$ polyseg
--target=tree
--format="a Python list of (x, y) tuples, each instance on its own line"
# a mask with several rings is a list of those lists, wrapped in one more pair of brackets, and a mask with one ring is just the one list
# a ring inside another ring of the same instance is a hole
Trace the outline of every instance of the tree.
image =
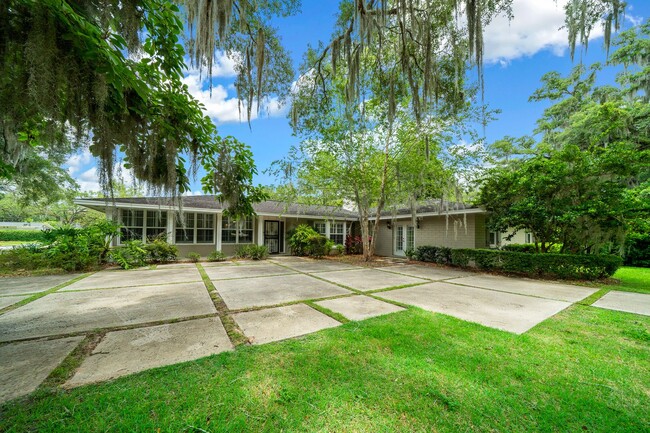
[[(646, 101), (647, 95), (634, 77), (633, 67), (645, 68), (648, 60), (634, 49), (650, 34), (650, 26), (646, 25), (622, 33), (614, 45), (618, 47), (611, 60), (612, 64), (624, 63), (630, 68), (617, 75), (618, 86), (594, 86), (597, 72), (603, 67), (595, 64), (588, 70), (582, 66), (576, 67), (568, 77), (564, 78), (554, 71), (541, 78), (544, 86), (534, 93), (530, 100), (550, 99), (558, 102), (546, 109), (535, 131), (542, 136), (540, 143), (534, 145), (529, 138), (503, 140), (495, 144), (500, 158), (494, 162), (498, 164), (483, 181), (479, 203), (492, 213), (490, 226), (501, 231), (526, 229), (534, 235), (543, 253), (554, 243), (562, 244), (562, 250), (572, 252), (596, 252), (606, 244), (622, 244), (625, 232), (638, 218), (647, 219), (650, 214), (650, 205), (639, 198), (647, 188), (650, 162), (650, 108)], [(520, 154), (507, 157), (508, 151)]]
[[(173, 2), (162, 0), (128, 0), (117, 2), (58, 0), (9, 0), (0, 10), (0, 104), (0, 147), (2, 154), (1, 176), (21, 187), (20, 174), (36, 155), (48, 154), (61, 156), (88, 143), (91, 153), (99, 159), (100, 181), (108, 191), (112, 188), (116, 153), (123, 154), (127, 166), (138, 180), (146, 182), (149, 188), (175, 197), (189, 188), (189, 178), (199, 161), (208, 174), (214, 174), (218, 168), (225, 168), (222, 173), (206, 178), (205, 189), (217, 194), (237, 213), (251, 210), (249, 200), (259, 199), (261, 192), (251, 185), (248, 177), (232, 179), (226, 173), (237, 174), (251, 166), (252, 160), (248, 152), (232, 157), (244, 147), (217, 136), (215, 125), (202, 112), (202, 107), (188, 92), (187, 86), (182, 84), (185, 51), (181, 43), (184, 32), (179, 9)], [(191, 164), (188, 172), (184, 155), (189, 155)], [(56, 160), (44, 169), (51, 170)]]

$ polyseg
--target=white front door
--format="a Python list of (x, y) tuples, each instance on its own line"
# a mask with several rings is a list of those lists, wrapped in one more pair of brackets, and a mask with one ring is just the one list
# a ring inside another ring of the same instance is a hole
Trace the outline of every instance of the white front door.
[(414, 249), (414, 227), (410, 225), (406, 224), (396, 224), (394, 231), (394, 254), (400, 256), (405, 256), (405, 251)]

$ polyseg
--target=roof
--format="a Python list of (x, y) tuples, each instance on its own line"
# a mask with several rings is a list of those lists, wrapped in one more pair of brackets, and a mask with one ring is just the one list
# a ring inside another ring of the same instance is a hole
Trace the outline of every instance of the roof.
[[(415, 213), (420, 216), (447, 215), (452, 214), (475, 213), (482, 213), (486, 211), (476, 206), (465, 203), (442, 200), (429, 200), (418, 205), (417, 205)], [(395, 208), (381, 210), (381, 218), (383, 219), (408, 216), (411, 217), (411, 208), (407, 206), (399, 206)]]
[[(357, 213), (333, 206), (310, 205), (294, 203), (287, 203), (273, 200), (269, 200), (252, 205), (257, 214), (286, 215), (342, 218), (349, 219), (358, 219)], [(130, 197), (128, 198), (117, 198), (113, 200), (105, 198), (83, 198), (75, 200), (75, 203), (89, 208), (102, 209), (113, 207), (123, 207), (166, 208), (177, 209), (175, 203), (168, 197)], [(189, 210), (198, 210), (202, 209), (220, 211), (226, 207), (213, 195), (198, 195), (196, 196), (181, 196), (183, 208)]]

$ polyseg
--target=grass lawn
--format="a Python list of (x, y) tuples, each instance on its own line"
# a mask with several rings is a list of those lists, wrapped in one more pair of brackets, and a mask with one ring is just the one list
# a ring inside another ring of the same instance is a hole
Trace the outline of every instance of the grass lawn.
[(414, 309), (361, 322), (353, 322), (300, 339), (253, 347), (240, 347), (236, 351), (173, 366), (152, 370), (102, 384), (65, 391), (39, 391), (28, 400), (10, 403), (0, 409), (0, 431), (13, 432), (355, 432), (650, 432), (650, 318), (576, 304), (521, 336)]
[(613, 278), (620, 280), (620, 283), (612, 285), (602, 285), (602, 288), (616, 290), (645, 293), (650, 293), (650, 268), (632, 267), (621, 267), (613, 276)]
[(17, 246), (22, 245), (27, 243), (29, 242), (21, 241), (0, 241), (0, 247), (5, 246)]

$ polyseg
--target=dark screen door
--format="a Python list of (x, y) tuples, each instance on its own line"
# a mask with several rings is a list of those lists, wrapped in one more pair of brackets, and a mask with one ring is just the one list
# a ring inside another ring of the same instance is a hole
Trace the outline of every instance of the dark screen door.
[(280, 252), (280, 225), (279, 221), (264, 221), (264, 243), (267, 247), (270, 254), (276, 254)]

